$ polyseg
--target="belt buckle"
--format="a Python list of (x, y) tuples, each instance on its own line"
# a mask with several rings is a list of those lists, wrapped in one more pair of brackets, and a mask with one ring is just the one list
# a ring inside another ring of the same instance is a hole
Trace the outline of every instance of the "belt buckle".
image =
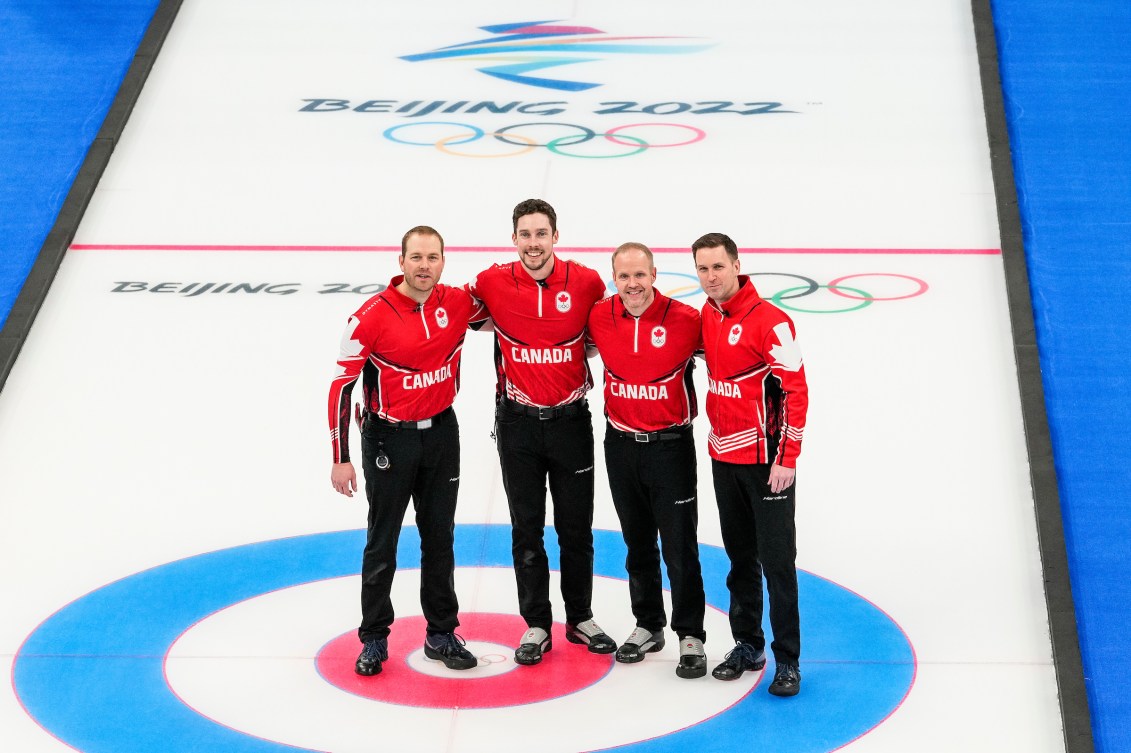
[(433, 423), (433, 419), (432, 418), (416, 422), (416, 429), (427, 429), (432, 427)]
[(648, 443), (652, 441), (649, 433), (635, 432), (633, 434), (634, 441), (638, 443)]
[(555, 418), (555, 408), (551, 407), (537, 407), (537, 413), (539, 420), (549, 420)]

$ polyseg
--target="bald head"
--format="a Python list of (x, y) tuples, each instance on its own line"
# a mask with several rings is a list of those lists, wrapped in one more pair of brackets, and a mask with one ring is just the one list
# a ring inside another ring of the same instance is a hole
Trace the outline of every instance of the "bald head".
[(612, 257), (613, 279), (619, 296), (628, 312), (634, 316), (640, 316), (650, 306), (654, 299), (653, 287), (656, 276), (652, 253), (648, 247), (640, 243), (631, 242), (623, 244), (617, 248)]

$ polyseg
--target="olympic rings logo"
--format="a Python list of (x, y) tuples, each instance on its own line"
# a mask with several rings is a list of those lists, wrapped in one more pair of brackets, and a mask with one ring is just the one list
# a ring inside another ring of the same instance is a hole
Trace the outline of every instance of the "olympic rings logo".
[[(705, 131), (692, 126), (674, 123), (633, 123), (616, 126), (599, 133), (593, 129), (578, 124), (540, 121), (508, 125), (489, 132), (472, 124), (444, 121), (426, 121), (400, 124), (383, 131), (383, 137), (396, 143), (414, 146), (432, 147), (448, 155), (472, 158), (496, 158), (520, 156), (542, 148), (560, 156), (584, 159), (608, 159), (634, 156), (650, 150), (686, 146), (703, 140), (706, 136)], [(463, 147), (474, 142), (476, 147)]]
[[(794, 273), (756, 272), (747, 275), (753, 280), (761, 296), (783, 309), (798, 312), (818, 314), (848, 313), (866, 308), (876, 302), (905, 300), (923, 295), (930, 289), (928, 283), (920, 278), (896, 273), (859, 273), (840, 276), (825, 285), (810, 277)], [(680, 299), (693, 297), (703, 293), (696, 275), (673, 272), (658, 272), (657, 283), (661, 284), (660, 277), (673, 278), (673, 286), (662, 285), (661, 289), (668, 297)], [(879, 290), (872, 293), (845, 283), (866, 284), (856, 280), (869, 280), (868, 285)], [(794, 301), (815, 296), (812, 307), (803, 307)], [(757, 278), (786, 278), (789, 283)], [(615, 286), (610, 279), (607, 286), (614, 291)], [(819, 295), (823, 290), (829, 295)]]

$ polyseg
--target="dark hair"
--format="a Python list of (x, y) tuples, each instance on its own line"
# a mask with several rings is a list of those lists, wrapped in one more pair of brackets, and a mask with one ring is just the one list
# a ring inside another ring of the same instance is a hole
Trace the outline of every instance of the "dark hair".
[(520, 218), (524, 216), (539, 213), (545, 214), (548, 218), (552, 232), (556, 233), (557, 229), (556, 225), (557, 217), (555, 210), (548, 202), (540, 199), (528, 199), (519, 203), (514, 209), (512, 216), (512, 224), (514, 232), (517, 232), (517, 223)]
[(723, 247), (731, 261), (738, 261), (738, 250), (734, 241), (727, 235), (720, 233), (707, 233), (695, 241), (691, 247), (694, 259), (699, 249), (704, 248)]
[(644, 244), (636, 242), (627, 242), (620, 245), (612, 254), (612, 262), (615, 266), (615, 259), (623, 252), (631, 250), (637, 250), (643, 252), (646, 256), (651, 267), (654, 267), (654, 260), (652, 251)]
[(407, 252), (407, 241), (411, 236), (416, 235), (434, 236), (440, 241), (441, 251), (441, 255), (443, 255), (444, 247), (444, 241), (439, 232), (430, 226), (420, 225), (413, 228), (406, 232), (402, 238), (401, 245), (401, 258), (403, 259)]

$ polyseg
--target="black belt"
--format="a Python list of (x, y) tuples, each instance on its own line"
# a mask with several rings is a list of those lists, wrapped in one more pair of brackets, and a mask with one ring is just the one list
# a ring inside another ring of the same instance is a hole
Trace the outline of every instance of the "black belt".
[(454, 408), (450, 407), (430, 418), (418, 421), (391, 421), (380, 418), (374, 414), (366, 414), (365, 419), (365, 423), (372, 421), (384, 426), (400, 429), (421, 430), (430, 428), (442, 424), (454, 414)]
[(612, 435), (623, 439), (630, 440), (640, 443), (649, 443), (661, 441), (666, 441), (682, 439), (688, 434), (690, 427), (669, 427), (668, 429), (654, 432), (627, 432), (619, 430), (608, 424), (607, 428)]
[(505, 409), (510, 412), (537, 418), (541, 420), (547, 420), (578, 415), (588, 410), (587, 401), (583, 399), (564, 405), (549, 407), (530, 406), (516, 402), (504, 396), (500, 400), (500, 405)]

